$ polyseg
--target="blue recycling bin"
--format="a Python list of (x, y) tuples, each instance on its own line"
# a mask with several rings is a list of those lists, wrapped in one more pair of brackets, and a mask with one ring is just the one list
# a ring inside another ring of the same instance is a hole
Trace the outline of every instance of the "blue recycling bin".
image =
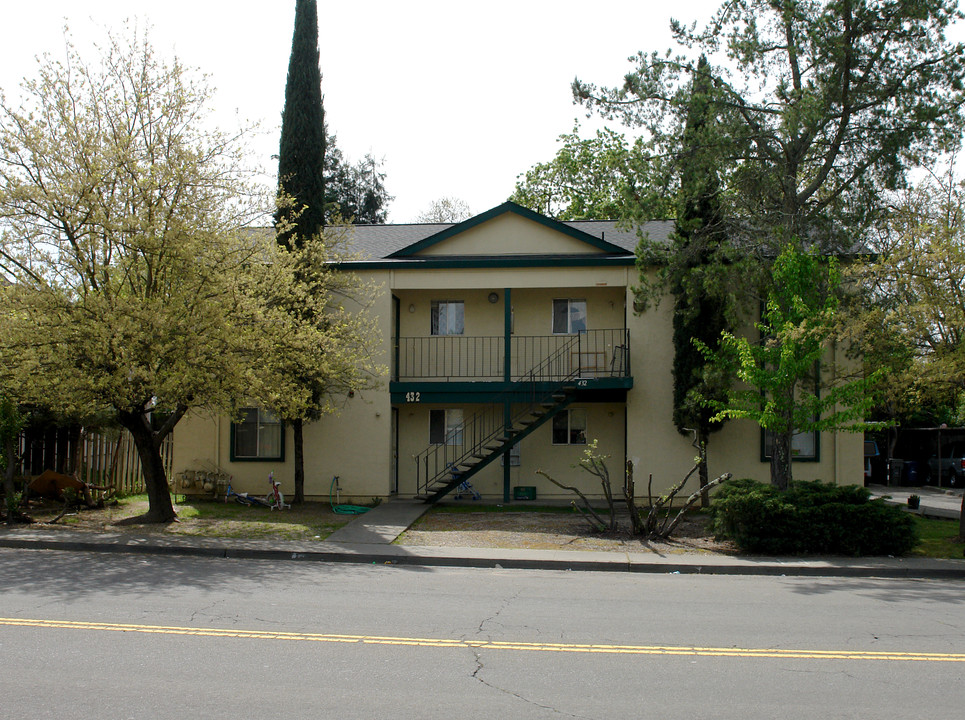
[(904, 464), (904, 484), (910, 486), (921, 486), (921, 481), (920, 466), (918, 461), (910, 460), (906, 460)]

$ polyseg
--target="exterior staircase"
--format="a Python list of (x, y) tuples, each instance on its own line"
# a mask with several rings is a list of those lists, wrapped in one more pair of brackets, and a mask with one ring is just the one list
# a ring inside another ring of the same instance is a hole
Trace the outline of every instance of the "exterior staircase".
[[(417, 456), (418, 488), (417, 497), (429, 503), (434, 503), (460, 486), (574, 402), (576, 395), (576, 380), (579, 376), (579, 368), (571, 370), (565, 364), (578, 342), (578, 337), (562, 347), (493, 400), (490, 404), (447, 432), (444, 443), (431, 446)], [(508, 414), (506, 407), (516, 407), (516, 414)]]
[[(575, 385), (561, 384), (557, 389), (512, 418), (508, 427), (503, 420), (502, 407), (495, 406), (475, 415), (458, 428), (451, 431), (450, 435), (465, 437), (471, 435), (480, 438), (474, 444), (462, 447), (460, 453), (450, 461), (432, 463), (432, 455), (445, 455), (444, 446), (429, 449), (417, 458), (420, 469), (425, 468), (426, 473), (420, 473), (418, 498), (430, 503), (434, 503), (460, 486), (571, 404), (575, 398)], [(499, 425), (498, 429), (483, 435), (472, 431), (475, 424)], [(487, 417), (496, 414), (500, 417)], [(427, 472), (432, 467), (434, 472)]]

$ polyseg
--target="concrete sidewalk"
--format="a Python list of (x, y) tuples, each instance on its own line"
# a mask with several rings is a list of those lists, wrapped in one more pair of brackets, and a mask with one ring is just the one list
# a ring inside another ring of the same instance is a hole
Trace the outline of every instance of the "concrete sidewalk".
[(869, 485), (867, 488), (875, 498), (885, 498), (887, 502), (898, 505), (907, 506), (908, 497), (914, 494), (920, 497), (920, 506), (916, 513), (929, 517), (952, 519), (958, 519), (961, 513), (963, 498), (963, 489), (943, 489), (927, 486), (918, 487)]
[(192, 556), (219, 558), (288, 560), (424, 566), (657, 573), (947, 579), (965, 580), (965, 560), (939, 560), (916, 558), (819, 558), (741, 557), (690, 552), (672, 553), (645, 553), (402, 546), (390, 544), (429, 508), (423, 503), (399, 498), (384, 503), (346, 525), (321, 542), (200, 538), (84, 532), (57, 528), (31, 526), (0, 530), (0, 547), (45, 550)]

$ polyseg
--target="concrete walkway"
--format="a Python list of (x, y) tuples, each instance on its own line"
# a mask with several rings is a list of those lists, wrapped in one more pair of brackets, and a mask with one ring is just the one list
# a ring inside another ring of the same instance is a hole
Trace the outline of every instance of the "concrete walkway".
[[(825, 558), (739, 557), (696, 552), (648, 553), (403, 546), (390, 544), (429, 508), (423, 503), (397, 497), (352, 520), (322, 542), (132, 535), (125, 533), (91, 533), (44, 526), (29, 526), (0, 530), (0, 547), (25, 549), (194, 556), (241, 559), (261, 559), (337, 562), (415, 566), (451, 566), (481, 568), (537, 569), (654, 573), (951, 579), (965, 580), (965, 560), (939, 560), (919, 558)], [(962, 495), (940, 497), (924, 488), (912, 488), (922, 499), (922, 507), (948, 510)], [(898, 488), (871, 489), (878, 495), (891, 494), (891, 502), (904, 502)]]
[(917, 487), (869, 485), (868, 489), (874, 497), (884, 497), (888, 503), (906, 506), (908, 497), (913, 494), (918, 495), (920, 499), (920, 506), (917, 513), (928, 517), (952, 519), (958, 519), (961, 513), (963, 498), (963, 489), (941, 489), (927, 486)]

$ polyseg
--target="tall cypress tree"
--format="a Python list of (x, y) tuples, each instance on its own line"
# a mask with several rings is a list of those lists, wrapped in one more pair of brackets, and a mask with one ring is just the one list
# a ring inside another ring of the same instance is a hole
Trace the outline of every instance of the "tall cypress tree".
[(695, 339), (708, 348), (717, 348), (723, 330), (728, 329), (726, 293), (717, 292), (722, 249), (727, 241), (719, 197), (720, 185), (712, 154), (706, 151), (714, 129), (711, 96), (713, 89), (707, 57), (701, 56), (693, 79), (680, 159), (680, 183), (672, 254), (668, 271), (669, 288), (674, 296), (673, 330), (674, 422), (679, 431), (695, 430), (700, 448), (700, 486), (707, 486), (708, 476), (705, 450), (709, 434), (720, 427), (709, 420), (716, 412), (704, 402), (720, 395), (722, 391)]
[[(317, 8), (316, 0), (296, 0), (293, 39), (287, 78), (279, 152), (279, 194), (291, 199), (291, 204), (282, 203), (275, 215), (278, 243), (289, 249), (302, 246), (306, 242), (319, 241), (324, 225), (325, 197), (324, 167), (326, 137), (319, 62)], [(310, 412), (307, 417), (286, 418), (292, 427), (294, 450), (294, 503), (304, 502), (304, 453), (303, 426), (305, 421), (318, 418)], [(321, 388), (312, 388), (313, 398), (321, 398)]]
[(275, 223), (288, 223), (278, 235), (279, 243), (290, 248), (320, 233), (324, 224), (325, 195), (324, 164), (326, 148), (325, 124), (319, 64), (317, 0), (296, 0), (293, 39), (287, 78), (279, 151), (279, 191), (294, 200), (292, 207), (282, 207), (276, 212)]

